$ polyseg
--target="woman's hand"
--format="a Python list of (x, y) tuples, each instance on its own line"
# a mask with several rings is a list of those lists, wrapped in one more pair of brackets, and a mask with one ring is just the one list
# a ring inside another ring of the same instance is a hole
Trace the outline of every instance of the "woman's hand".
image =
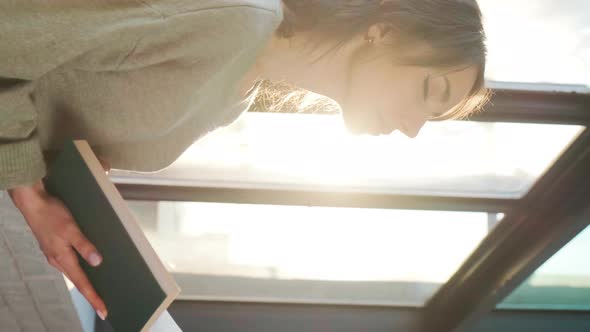
[[(48, 263), (66, 275), (89, 302), (103, 321), (107, 314), (106, 306), (90, 283), (79, 264), (78, 259), (74, 251), (75, 250), (92, 266), (97, 266), (102, 262), (102, 257), (93, 244), (83, 235), (66, 206), (57, 198), (52, 196), (46, 192), (42, 180), (30, 186), (23, 186), (9, 189), (8, 192), (16, 207), (21, 211), (38, 242), (40, 248), (46, 257)], [(107, 173), (109, 168), (107, 162), (101, 161)]]

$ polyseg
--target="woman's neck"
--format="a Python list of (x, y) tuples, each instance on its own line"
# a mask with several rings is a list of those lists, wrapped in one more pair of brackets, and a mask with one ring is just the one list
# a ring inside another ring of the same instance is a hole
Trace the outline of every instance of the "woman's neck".
[(239, 86), (240, 95), (244, 97), (257, 80), (264, 79), (276, 82), (282, 82), (329, 97), (337, 101), (341, 97), (345, 82), (345, 57), (329, 55), (314, 63), (310, 61), (326, 50), (319, 49), (314, 52), (309, 52), (304, 49), (305, 35), (301, 34), (290, 39), (280, 38), (275, 35), (268, 41), (266, 46), (257, 58), (256, 62), (242, 79)]

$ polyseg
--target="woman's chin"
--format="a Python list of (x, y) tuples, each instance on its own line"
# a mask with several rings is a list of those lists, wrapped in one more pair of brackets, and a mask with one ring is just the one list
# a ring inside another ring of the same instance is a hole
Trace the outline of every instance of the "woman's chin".
[(355, 136), (362, 135), (367, 135), (376, 136), (384, 134), (380, 129), (373, 128), (371, 127), (358, 122), (356, 123), (345, 122), (345, 125), (348, 132), (353, 135)]
[(349, 133), (356, 136), (359, 135), (367, 135), (376, 136), (385, 134), (380, 126), (375, 123), (367, 123), (365, 120), (364, 122), (362, 117), (354, 117), (347, 114), (343, 112), (342, 114), (342, 118), (346, 128)]

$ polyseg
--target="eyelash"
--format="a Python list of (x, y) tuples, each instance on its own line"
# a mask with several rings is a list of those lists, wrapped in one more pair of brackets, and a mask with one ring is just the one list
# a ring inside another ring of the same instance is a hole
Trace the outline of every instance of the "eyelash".
[(424, 79), (423, 87), (424, 101), (426, 101), (428, 97), (430, 84), (429, 83), (431, 76), (429, 75), (428, 74), (425, 80)]
[(443, 99), (448, 100), (450, 96), (449, 97), (450, 91), (448, 88), (450, 84), (449, 80), (447, 76), (444, 76), (445, 83), (447, 88), (445, 91), (445, 96), (444, 94)]

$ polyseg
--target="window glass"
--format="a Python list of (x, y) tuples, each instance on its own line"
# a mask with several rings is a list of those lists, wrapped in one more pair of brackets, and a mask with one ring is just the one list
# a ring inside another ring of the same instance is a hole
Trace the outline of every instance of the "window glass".
[[(489, 79), (499, 81), (538, 83), (539, 87), (550, 90), (562, 89), (589, 93), (590, 81), (590, 1), (582, 0), (557, 1), (551, 0), (519, 1), (505, 0), (478, 0), (484, 16), (484, 24), (488, 38), (487, 43), (489, 49), (486, 70)], [(525, 90), (532, 87), (524, 85)]]
[(332, 208), (186, 202), (159, 202), (129, 201), (131, 206), (148, 238), (167, 268), (175, 274), (182, 289), (181, 298), (231, 299), (300, 302), (388, 304), (420, 306), (448, 279), (487, 234), (489, 226), (487, 213), (344, 208)]
[(587, 228), (545, 263), (498, 306), (502, 308), (517, 309), (544, 309), (567, 310), (590, 310), (590, 262), (587, 258), (590, 251), (590, 228)]

